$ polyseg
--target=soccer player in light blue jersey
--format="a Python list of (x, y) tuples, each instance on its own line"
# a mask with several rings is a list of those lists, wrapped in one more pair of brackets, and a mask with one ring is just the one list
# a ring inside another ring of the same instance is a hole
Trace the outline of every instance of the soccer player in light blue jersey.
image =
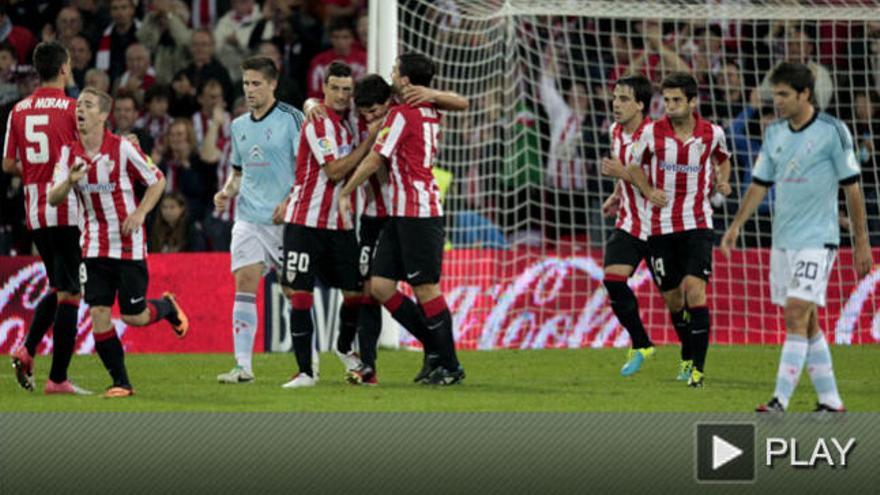
[(867, 234), (865, 206), (859, 182), (860, 170), (854, 154), (852, 135), (841, 121), (817, 110), (813, 103), (814, 76), (808, 66), (797, 63), (782, 63), (771, 74), (774, 104), (781, 119), (766, 128), (761, 151), (752, 174), (753, 178), (735, 218), (721, 241), (722, 252), (726, 257), (735, 244), (741, 227), (762, 201), (769, 187), (776, 185), (775, 214), (773, 219), (770, 279), (773, 303), (784, 307), (786, 334), (777, 375), (774, 396), (766, 403), (758, 406), (757, 412), (783, 412), (787, 408), (805, 364), (818, 396), (817, 412), (845, 412), (837, 387), (828, 345), (818, 323), (817, 306), (825, 306), (827, 284), (840, 240), (837, 203), (838, 187), (843, 187), (851, 220), (854, 243), (854, 267), (861, 278), (872, 268), (871, 250)]
[(231, 125), (232, 152), (231, 159), (234, 171), (223, 188), (214, 196), (214, 202), (219, 211), (224, 211), (233, 196), (239, 196), (232, 233), (231, 254), (231, 268), (235, 278), (236, 291), (233, 309), (233, 331), (236, 365), (230, 372), (217, 375), (220, 383), (244, 383), (253, 381), (252, 354), (258, 319), (256, 304), (256, 295), (261, 277), (272, 267), (281, 268), (283, 249), (282, 213), (287, 196), (293, 186), (296, 158), (304, 114), (287, 104), (277, 101), (274, 96), (278, 78), (278, 69), (269, 57), (253, 56), (242, 62), (244, 94), (250, 111), (234, 120)]

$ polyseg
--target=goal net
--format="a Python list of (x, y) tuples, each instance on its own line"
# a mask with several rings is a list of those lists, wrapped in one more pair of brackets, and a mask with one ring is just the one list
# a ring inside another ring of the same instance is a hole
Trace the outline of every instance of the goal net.
[[(773, 65), (785, 60), (808, 62), (817, 75), (817, 107), (843, 120), (851, 129), (862, 170), (872, 245), (880, 246), (877, 167), (880, 136), (880, 5), (877, 1), (745, 1), (741, 0), (667, 1), (399, 0), (398, 5), (398, 53), (417, 51), (431, 56), (438, 64), (437, 86), (464, 94), (471, 100), (468, 112), (446, 113), (438, 165), (454, 177), (445, 199), (448, 238), (452, 247), (445, 255), (443, 288), (453, 312), (458, 344), (465, 349), (626, 346), (629, 338), (612, 313), (601, 283), (603, 246), (614, 229), (614, 218), (603, 217), (601, 206), (615, 185), (600, 174), (599, 159), (608, 155), (611, 94), (616, 77), (629, 72), (646, 73), (657, 86), (666, 73), (682, 69), (692, 72), (700, 84), (699, 113), (725, 128), (733, 165), (733, 195), (716, 203), (714, 221), (717, 244), (751, 180), (750, 171), (761, 144), (762, 128), (774, 118), (766, 77)], [(715, 343), (779, 343), (784, 331), (781, 311), (770, 303), (768, 276), (772, 204), (767, 200), (746, 226), (739, 247), (728, 261), (715, 250), (713, 275), (708, 290)], [(843, 229), (839, 256), (832, 273), (827, 306), (820, 311), (820, 326), (839, 344), (873, 343), (880, 340), (879, 296), (875, 295), (878, 271), (859, 281), (853, 271), (849, 234)], [(677, 343), (669, 316), (643, 264), (629, 282), (639, 298), (642, 317), (654, 342)], [(664, 114), (659, 92), (652, 101), (650, 115), (656, 119)], [(847, 223), (845, 204), (841, 200), (841, 224)], [(413, 344), (404, 332), (402, 344)]]

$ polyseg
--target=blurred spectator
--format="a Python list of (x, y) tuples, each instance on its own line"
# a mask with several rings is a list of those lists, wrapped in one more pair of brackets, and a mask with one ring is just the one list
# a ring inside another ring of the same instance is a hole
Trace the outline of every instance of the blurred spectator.
[(868, 218), (868, 230), (872, 245), (876, 246), (880, 241), (880, 200), (878, 196), (878, 186), (880, 182), (878, 164), (880, 145), (880, 100), (876, 93), (863, 91), (856, 94), (853, 103), (854, 117), (853, 134), (856, 154), (862, 173), (862, 180)]
[(159, 148), (164, 151), (164, 144), (165, 138), (171, 123), (171, 118), (168, 113), (170, 97), (170, 90), (168, 86), (157, 84), (146, 91), (144, 98), (144, 104), (145, 112), (135, 123), (135, 127), (142, 129), (152, 138), (154, 149)]
[(208, 204), (207, 197), (208, 193), (213, 194), (208, 187), (213, 179), (214, 166), (203, 162), (198, 154), (192, 124), (188, 119), (175, 119), (170, 126), (166, 141), (166, 150), (159, 166), (166, 176), (166, 192), (180, 192), (185, 197), (191, 217), (196, 221), (200, 221), (206, 213)]
[(358, 80), (366, 74), (366, 53), (356, 41), (350, 18), (333, 18), (328, 25), (329, 36), (332, 48), (320, 53), (313, 58), (309, 67), (307, 93), (307, 97), (323, 98), (322, 86), (327, 67), (334, 61), (344, 62), (351, 67), (354, 80)]
[(358, 41), (362, 49), (367, 50), (368, 46), (369, 15), (367, 11), (362, 11), (360, 15), (357, 17), (355, 27)]
[(59, 11), (54, 25), (46, 23), (41, 33), (42, 41), (48, 41), (57, 40), (69, 49), (71, 40), (77, 36), (81, 36), (83, 31), (83, 23), (81, 14), (75, 7), (65, 7)]
[(277, 100), (290, 104), (298, 108), (302, 108), (305, 98), (304, 94), (300, 85), (289, 77), (286, 73), (280, 51), (274, 43), (269, 41), (263, 41), (259, 46), (257, 54), (269, 57), (274, 61), (279, 71), (279, 75), (275, 92), (275, 96)]
[(229, 114), (225, 109), (225, 105), (223, 97), (223, 89), (219, 82), (212, 79), (208, 79), (199, 90), (198, 99), (200, 110), (194, 113), (191, 118), (195, 135), (196, 145), (200, 148), (211, 123), (217, 119), (218, 111), (222, 116), (222, 120), (226, 123), (219, 129), (221, 140), (227, 140), (230, 134), (229, 121)]
[(106, 71), (112, 83), (125, 71), (126, 50), (130, 44), (137, 42), (136, 34), (140, 26), (140, 22), (135, 17), (135, 0), (111, 0), (110, 4), (111, 22), (104, 30), (97, 44), (96, 57), (96, 68)]
[[(220, 140), (220, 129), (230, 124), (227, 118), (219, 109), (215, 109), (214, 117), (206, 133), (200, 152), (202, 159), (209, 163), (216, 163), (216, 180), (211, 192), (219, 190), (224, 185), (233, 171), (230, 158), (232, 145), (231, 139)], [(215, 208), (204, 220), (205, 232), (207, 236), (212, 250), (221, 251), (228, 251), (230, 247), (232, 226), (237, 205), (237, 195), (230, 202), (224, 212), (218, 212)], [(233, 119), (247, 112), (247, 107), (243, 98), (238, 98), (233, 108)]]
[[(759, 88), (754, 88), (750, 95), (749, 104), (730, 122), (731, 150), (733, 155), (734, 175), (740, 182), (740, 197), (744, 196), (746, 190), (751, 182), (751, 172), (754, 163), (760, 151), (764, 131), (776, 118), (773, 106), (762, 101)], [(769, 215), (771, 202), (775, 196), (775, 189), (771, 189), (757, 210), (760, 215)]]
[(264, 6), (264, 17), (256, 24), (252, 37), (263, 39), (262, 33), (271, 23), (275, 34), (272, 40), (281, 52), (283, 74), (287, 76), (295, 82), (304, 94), (306, 90), (308, 69), (312, 59), (320, 50), (320, 41), (323, 36), (323, 26), (318, 19), (309, 14), (302, 0), (267, 0)]
[(156, 217), (150, 233), (149, 251), (160, 253), (193, 252), (205, 250), (204, 238), (191, 220), (188, 210), (186, 199), (183, 195), (177, 192), (172, 192), (165, 195), (159, 203), (159, 213)]
[[(815, 77), (815, 89), (813, 98), (819, 110), (827, 110), (836, 90), (829, 70), (816, 61), (814, 57), (815, 45), (814, 41), (804, 26), (797, 26), (792, 23), (784, 28), (785, 36), (784, 41), (781, 46), (784, 51), (781, 61), (804, 63), (810, 67)], [(770, 73), (768, 72), (760, 85), (762, 98), (766, 101), (772, 100), (772, 88), (769, 81)], [(780, 43), (776, 42), (772, 45), (778, 48)]]
[(172, 80), (170, 97), (169, 114), (172, 118), (182, 117), (189, 118), (194, 112), (198, 110), (198, 104), (196, 96), (196, 90), (192, 85), (184, 71), (179, 71)]
[(731, 120), (740, 114), (744, 107), (746, 96), (744, 92), (745, 88), (738, 65), (732, 61), (728, 61), (723, 64), (718, 72), (710, 78), (710, 87), (712, 91), (708, 96), (700, 102), (700, 112), (703, 117), (722, 125), (725, 129), (729, 129)]
[[(208, 29), (195, 30), (192, 36), (191, 46), (192, 62), (183, 71), (190, 85), (190, 94), (195, 94), (191, 89), (198, 88), (206, 81), (210, 79), (216, 79), (223, 87), (223, 96), (229, 109), (234, 101), (235, 90), (226, 68), (214, 57), (214, 40), (212, 32)], [(174, 91), (177, 92), (177, 86)]]
[(134, 96), (137, 100), (138, 104), (142, 103), (145, 91), (155, 84), (156, 80), (156, 74), (154, 69), (150, 64), (150, 54), (144, 45), (138, 42), (130, 44), (126, 51), (126, 70), (116, 82), (116, 92), (123, 90)]
[(18, 82), (18, 76), (16, 71), (17, 63), (17, 54), (15, 48), (7, 42), (2, 42), (0, 45), (0, 105), (1, 105), (19, 100)]
[(156, 81), (163, 84), (170, 84), (174, 75), (186, 67), (190, 58), (190, 41), (193, 33), (187, 26), (188, 11), (186, 5), (168, 0), (156, 0), (152, 5), (153, 9), (145, 18), (137, 34), (138, 39), (149, 49), (153, 56), (153, 64), (156, 74)]
[(112, 21), (106, 8), (107, 2), (96, 0), (73, 0), (72, 4), (79, 12), (81, 16), (83, 26), (82, 31), (85, 38), (91, 42), (93, 48), (100, 38), (103, 31), (107, 25)]
[(252, 39), (257, 23), (262, 17), (260, 6), (256, 4), (255, 0), (232, 0), (232, 9), (219, 20), (214, 31), (215, 39), (215, 51), (217, 59), (226, 67), (233, 81), (241, 81), (242, 75), (240, 66), (242, 61), (252, 53), (259, 41), (271, 39), (274, 35), (274, 22), (267, 22), (258, 34), (259, 39)]
[[(49, 23), (56, 18), (59, 11), (67, 2), (63, 2), (58, 0), (4, 0), (0, 2), (6, 9), (6, 12), (13, 24), (27, 30), (37, 38), (47, 22)], [(29, 59), (22, 63), (30, 63)]]
[(29, 29), (19, 26), (13, 25), (12, 21), (7, 14), (7, 7), (4, 5), (0, 5), (0, 42), (7, 42), (15, 49), (17, 57), (17, 62), (24, 65), (30, 63), (30, 55), (37, 43), (37, 39)]
[(229, 0), (186, 0), (191, 14), (191, 25), (194, 29), (207, 28), (211, 28), (217, 24), (219, 17), (229, 10)]
[(71, 59), (72, 75), (76, 86), (81, 89), (85, 87), (85, 75), (87, 71), (91, 66), (92, 60), (92, 53), (91, 48), (87, 40), (82, 36), (75, 36), (69, 40), (68, 47)]
[(323, 0), (322, 3), (325, 9), (324, 14), (325, 18), (330, 19), (341, 17), (353, 17), (362, 7), (362, 0)]
[(85, 86), (90, 86), (109, 94), (110, 92), (110, 81), (107, 73), (96, 68), (93, 68), (86, 71), (84, 79)]
[(151, 154), (153, 146), (153, 139), (147, 132), (142, 129), (135, 127), (135, 123), (138, 117), (138, 104), (133, 94), (123, 90), (116, 95), (113, 105), (113, 132), (120, 136), (125, 136), (129, 134), (133, 134), (137, 137), (140, 148), (148, 155)]

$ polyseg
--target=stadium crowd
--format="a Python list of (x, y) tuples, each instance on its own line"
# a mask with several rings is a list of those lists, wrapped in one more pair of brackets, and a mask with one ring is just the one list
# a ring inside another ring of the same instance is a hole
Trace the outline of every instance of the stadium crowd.
[[(307, 97), (320, 97), (325, 69), (336, 59), (350, 64), (357, 79), (366, 73), (366, 0), (89, 0), (14, 0), (0, 4), (0, 115), (4, 136), (8, 115), (15, 103), (33, 92), (40, 81), (31, 66), (31, 54), (39, 41), (59, 40), (70, 52), (74, 76), (65, 93), (74, 98), (88, 85), (110, 93), (115, 99), (108, 125), (115, 134), (136, 134), (141, 147), (167, 176), (166, 195), (147, 222), (151, 251), (166, 252), (228, 250), (234, 211), (215, 212), (212, 197), (229, 175), (229, 126), (232, 119), (246, 111), (242, 91), (240, 63), (249, 55), (260, 54), (273, 58), (280, 69), (277, 99), (300, 108)], [(32, 254), (32, 240), (25, 223), (23, 192), (20, 177), (4, 174), (0, 175), (0, 255)]]
[[(524, 18), (518, 26), (521, 92), (515, 113), (513, 154), (504, 144), (506, 109), (501, 89), (475, 98), (476, 111), (447, 116), (449, 131), (440, 164), (451, 169), (457, 182), (447, 198), (449, 212), (484, 211), (507, 237), (536, 230), (543, 240), (586, 237), (601, 242), (609, 230), (609, 220), (601, 218), (601, 205), (614, 186), (598, 172), (599, 161), (608, 153), (611, 89), (616, 78), (628, 72), (646, 73), (657, 86), (665, 73), (677, 70), (691, 71), (700, 84), (700, 114), (724, 127), (733, 157), (735, 191), (719, 215), (722, 229), (749, 183), (751, 167), (760, 147), (762, 127), (774, 117), (766, 76), (779, 61), (805, 62), (816, 72), (818, 108), (844, 120), (853, 130), (861, 166), (873, 244), (880, 242), (877, 165), (880, 127), (880, 23), (822, 21), (658, 22), (561, 18)], [(210, 199), (229, 175), (229, 123), (247, 109), (242, 98), (240, 62), (251, 53), (272, 57), (281, 69), (277, 98), (300, 109), (306, 97), (319, 96), (325, 68), (335, 59), (347, 62), (358, 80), (366, 71), (367, 0), (40, 0), (12, 1), (0, 5), (0, 127), (14, 103), (33, 92), (38, 80), (29, 65), (31, 51), (40, 40), (58, 40), (70, 50), (75, 76), (66, 93), (74, 98), (87, 84), (109, 91), (115, 98), (109, 126), (117, 134), (137, 134), (141, 147), (167, 175), (167, 194), (148, 221), (150, 249), (159, 252), (228, 250), (234, 211), (216, 212)], [(466, 59), (473, 47), (490, 42), (480, 30), (468, 31), (465, 17), (431, 22), (402, 18), (411, 26), (406, 42), (439, 59)], [(0, 254), (32, 254), (32, 241), (25, 225), (22, 187), (18, 177), (0, 175)], [(556, 143), (550, 125), (562, 110), (572, 112), (575, 132), (561, 133), (567, 141)], [(753, 232), (770, 233), (766, 214), (745, 227)], [(552, 106), (541, 76), (550, 76), (550, 88), (559, 94), (562, 105)], [(441, 74), (440, 83), (469, 96), (468, 86), (455, 87), (453, 74)], [(660, 117), (664, 112), (658, 91), (652, 103), (651, 117)], [(431, 12), (403, 9), (425, 20)], [(746, 235), (747, 243), (761, 243), (762, 235)], [(441, 70), (460, 70), (451, 63)], [(767, 201), (758, 212), (769, 213)], [(452, 7), (454, 0), (437, 2)], [(433, 53), (440, 46), (446, 54)]]

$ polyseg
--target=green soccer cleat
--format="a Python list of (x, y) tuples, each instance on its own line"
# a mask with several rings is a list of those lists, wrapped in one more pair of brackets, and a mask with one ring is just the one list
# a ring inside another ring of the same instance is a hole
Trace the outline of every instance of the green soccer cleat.
[(681, 360), (679, 371), (676, 377), (676, 381), (687, 381), (690, 379), (693, 368), (693, 360)]
[(629, 349), (627, 356), (627, 361), (620, 370), (620, 374), (625, 377), (630, 376), (638, 372), (645, 360), (653, 356), (655, 352), (655, 347), (651, 346), (646, 348), (634, 349)]
[(694, 388), (702, 388), (704, 385), (704, 374), (698, 370), (693, 369), (690, 375), (688, 382), (688, 386)]

